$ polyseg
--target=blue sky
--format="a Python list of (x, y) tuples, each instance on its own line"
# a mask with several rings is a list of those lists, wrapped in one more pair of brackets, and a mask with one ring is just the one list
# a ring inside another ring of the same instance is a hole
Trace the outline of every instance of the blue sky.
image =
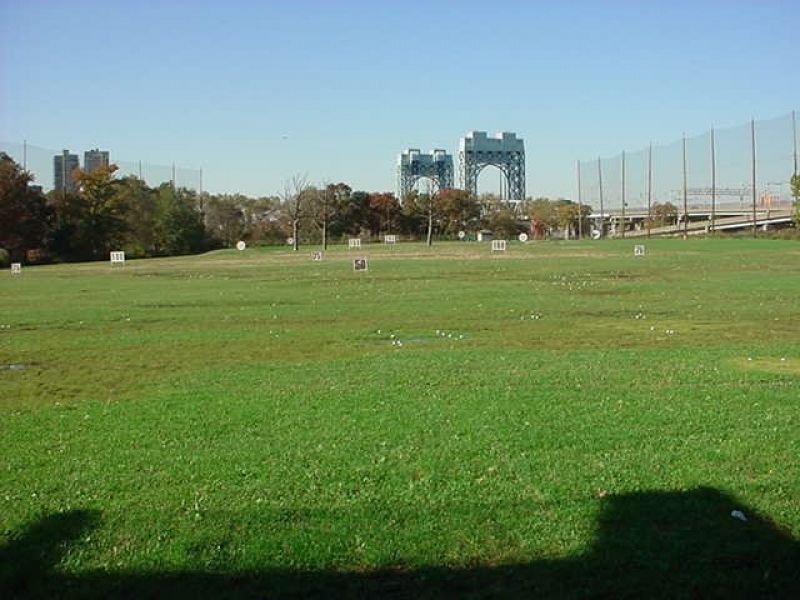
[[(354, 1), (107, 1), (0, 0), (0, 140), (81, 151), (96, 146), (112, 151), (112, 158), (202, 167), (206, 190), (263, 195), (278, 193), (289, 176), (305, 172), (312, 182), (344, 181), (361, 190), (394, 190), (396, 154), (406, 147), (457, 149), (458, 138), (469, 130), (514, 131), (526, 140), (528, 195), (575, 196), (575, 160), (639, 149), (651, 140), (665, 142), (709, 128), (782, 115), (800, 106), (800, 80), (797, 76), (800, 2), (787, 0), (549, 2), (497, 1), (360, 2)], [(488, 170), (480, 177), (482, 190), (496, 190), (499, 177)]]

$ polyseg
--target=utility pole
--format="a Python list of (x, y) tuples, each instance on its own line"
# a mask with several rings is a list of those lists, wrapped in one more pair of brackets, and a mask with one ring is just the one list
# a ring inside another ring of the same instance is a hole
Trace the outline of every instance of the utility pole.
[(650, 142), (648, 152), (648, 169), (647, 192), (647, 237), (650, 238), (651, 232), (651, 205), (652, 183), (652, 142)]
[(710, 134), (711, 169), (712, 206), (711, 207), (711, 224), (710, 231), (713, 233), (715, 229), (716, 212), (716, 170), (715, 147), (715, 131), (713, 125)]
[(687, 178), (686, 155), (686, 136), (684, 132), (682, 140), (682, 151), (683, 173), (683, 206), (684, 214), (683, 212), (684, 224), (684, 239), (688, 238), (688, 211), (687, 188)]
[(577, 171), (577, 185), (578, 215), (578, 240), (582, 240), (582, 209), (581, 186), (581, 179), (580, 160), (576, 161)]
[(753, 229), (753, 237), (756, 238), (757, 234), (756, 204), (757, 200), (756, 179), (756, 150), (755, 127), (755, 123), (753, 118), (751, 118), (751, 146), (752, 168), (752, 215), (753, 221), (752, 225)]
[(625, 186), (625, 152), (623, 149), (621, 157), (621, 190), (622, 212), (621, 235), (624, 240), (625, 237), (625, 209), (626, 205)]
[(601, 238), (605, 238), (605, 218), (604, 213), (603, 192), (602, 173), (601, 160), (599, 156), (597, 161), (598, 167), (599, 196), (600, 204)]
[(23, 139), (23, 170), (27, 170), (27, 141)]

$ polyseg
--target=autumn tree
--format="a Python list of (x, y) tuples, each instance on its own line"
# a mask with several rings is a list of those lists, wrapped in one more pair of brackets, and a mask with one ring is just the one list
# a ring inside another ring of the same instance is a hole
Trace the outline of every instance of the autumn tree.
[(368, 204), (367, 224), (372, 235), (380, 235), (381, 232), (390, 232), (400, 210), (400, 205), (397, 199), (393, 193), (385, 192), (383, 193), (373, 193), (369, 195)]
[(676, 206), (668, 201), (664, 203), (654, 203), (651, 207), (649, 223), (649, 227), (660, 227), (669, 225), (673, 225), (677, 222), (678, 210)]
[(442, 230), (445, 234), (454, 235), (461, 230), (470, 230), (478, 227), (481, 214), (481, 206), (476, 197), (465, 190), (453, 189), (445, 189), (440, 192), (438, 200), (440, 209)]
[(482, 199), (483, 219), (483, 225), (494, 233), (497, 237), (511, 238), (515, 237), (525, 228), (520, 225), (521, 218), (513, 206), (506, 201), (494, 195), (484, 195)]

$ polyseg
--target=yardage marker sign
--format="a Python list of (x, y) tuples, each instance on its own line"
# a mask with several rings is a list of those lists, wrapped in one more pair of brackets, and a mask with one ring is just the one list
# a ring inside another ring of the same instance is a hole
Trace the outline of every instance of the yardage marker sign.
[(494, 253), (494, 251), (505, 252), (506, 250), (506, 240), (492, 240), (491, 249)]
[(359, 238), (352, 238), (348, 240), (348, 246), (350, 249), (355, 248), (361, 248), (361, 239)]
[(124, 266), (125, 264), (125, 251), (112, 251), (110, 254), (110, 262), (112, 266), (116, 264), (120, 264)]
[(353, 259), (353, 271), (368, 271), (368, 263), (367, 258), (361, 257), (363, 258), (357, 258)]

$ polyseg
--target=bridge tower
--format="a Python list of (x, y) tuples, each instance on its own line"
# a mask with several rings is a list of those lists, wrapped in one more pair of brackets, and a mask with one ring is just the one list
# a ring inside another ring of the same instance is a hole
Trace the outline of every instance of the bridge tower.
[(490, 165), (496, 166), (502, 172), (506, 182), (506, 200), (519, 202), (525, 199), (525, 158), (524, 143), (521, 138), (517, 138), (515, 133), (507, 132), (500, 133), (492, 137), (488, 137), (486, 132), (480, 131), (472, 131), (460, 139), (459, 154), (459, 181), (461, 188), (477, 196), (477, 185), (478, 177), (483, 168)]
[(454, 188), (453, 163), (452, 155), (441, 149), (435, 149), (428, 154), (422, 154), (419, 149), (407, 149), (398, 156), (397, 171), (397, 185), (398, 199), (402, 202), (406, 195), (413, 190), (419, 179), (426, 178), (430, 179), (437, 190)]

